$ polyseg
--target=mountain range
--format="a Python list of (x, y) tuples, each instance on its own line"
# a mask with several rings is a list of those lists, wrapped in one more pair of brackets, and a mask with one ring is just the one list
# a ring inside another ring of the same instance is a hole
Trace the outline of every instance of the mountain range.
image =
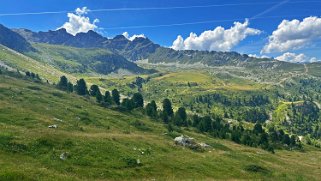
[[(288, 65), (297, 66), (293, 63), (281, 62), (274, 59), (266, 58), (257, 58), (235, 52), (198, 51), (192, 50), (188, 50), (178, 51), (153, 43), (150, 39), (142, 37), (138, 37), (131, 41), (122, 35), (118, 35), (110, 39), (103, 36), (91, 30), (86, 33), (79, 33), (74, 36), (70, 34), (64, 29), (59, 29), (54, 31), (42, 32), (36, 32), (26, 29), (9, 29), (2, 25), (0, 27), (0, 44), (17, 51), (31, 56), (36, 59), (40, 59), (46, 61), (59, 68), (72, 73), (87, 73), (92, 72), (102, 74), (108, 74), (123, 69), (132, 73), (150, 73), (154, 70), (146, 70), (136, 65), (134, 62), (140, 60), (148, 60), (148, 63), (158, 64), (159, 63), (164, 63), (196, 64), (202, 64), (206, 66), (232, 66), (258, 68), (260, 69), (284, 67)], [(76, 52), (75, 57), (70, 57), (70, 51), (76, 48), (84, 49), (79, 57)], [(62, 65), (61, 59), (71, 62), (70, 64)], [(101, 52), (99, 54), (88, 53), (93, 50)], [(51, 49), (55, 49), (55, 51), (47, 51)], [(59, 62), (56, 54), (59, 54)]]

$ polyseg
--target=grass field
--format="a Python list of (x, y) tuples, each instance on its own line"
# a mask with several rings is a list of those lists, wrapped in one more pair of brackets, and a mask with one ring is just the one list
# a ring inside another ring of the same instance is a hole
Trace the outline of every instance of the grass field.
[[(272, 154), (261, 149), (242, 146), (229, 141), (217, 139), (198, 133), (192, 129), (183, 129), (182, 133), (166, 134), (167, 130), (162, 123), (156, 122), (145, 117), (137, 110), (131, 113), (124, 113), (100, 107), (96, 104), (94, 100), (67, 93), (57, 90), (50, 85), (34, 83), (28, 80), (24, 80), (2, 75), (0, 77), (0, 180), (149, 180), (153, 179), (160, 180), (204, 180), (209, 179), (252, 180), (319, 180), (321, 176), (321, 150), (306, 145), (303, 152), (294, 151), (276, 150), (276, 154)], [(212, 147), (204, 152), (197, 152), (173, 144), (173, 136), (183, 134), (194, 137), (197, 141), (208, 143)], [(67, 157), (64, 161), (59, 158), (62, 153), (66, 153)], [(55, 129), (49, 129), (48, 126), (55, 124), (59, 126)], [(137, 164), (137, 158), (142, 163)]]
[[(56, 82), (58, 81), (60, 76), (65, 75), (67, 75), (65, 73), (49, 65), (38, 61), (24, 55), (9, 49), (3, 46), (0, 46), (0, 61), (11, 67), (21, 71), (30, 71), (36, 73), (40, 75), (40, 77), (44, 78), (50, 81), (51, 82)], [(75, 80), (74, 76), (68, 75), (69, 79)]]

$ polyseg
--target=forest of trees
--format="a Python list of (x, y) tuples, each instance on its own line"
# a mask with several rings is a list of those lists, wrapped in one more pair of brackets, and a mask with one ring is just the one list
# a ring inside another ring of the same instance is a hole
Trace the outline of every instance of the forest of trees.
[[(88, 90), (86, 81), (83, 79), (79, 79), (74, 86), (65, 76), (62, 76), (57, 84), (55, 86), (59, 89), (71, 93), (73, 92), (81, 96), (90, 97), (94, 97), (99, 105), (105, 107), (114, 108), (123, 111), (131, 111), (135, 109), (141, 110), (145, 114), (155, 121), (162, 121), (166, 126), (169, 132), (176, 132), (183, 128), (191, 128), (202, 133), (223, 139), (228, 139), (236, 143), (254, 147), (260, 147), (273, 153), (275, 149), (283, 148), (292, 149), (301, 149), (302, 147), (299, 137), (293, 134), (291, 135), (282, 130), (274, 127), (264, 128), (258, 120), (252, 129), (244, 128), (241, 123), (235, 125), (225, 122), (222, 116), (212, 115), (201, 116), (196, 114), (192, 115), (188, 114), (184, 107), (180, 107), (174, 110), (172, 103), (169, 99), (166, 98), (162, 101), (161, 106), (157, 106), (156, 101), (151, 101), (145, 105), (144, 103), (144, 99), (141, 93), (135, 93), (134, 96), (121, 98), (120, 92), (116, 89), (109, 91), (105, 91), (103, 95), (98, 85), (91, 85)], [(319, 126), (316, 126), (311, 132), (311, 138), (319, 138), (321, 134), (321, 130)], [(40, 76), (31, 72), (26, 73), (26, 77), (33, 79), (34, 81), (41, 80)], [(307, 109), (300, 107), (292, 106), (293, 112), (300, 115), (298, 112), (302, 112), (303, 111), (298, 109)], [(316, 111), (316, 115), (310, 115), (314, 118), (319, 113), (317, 109), (311, 109)], [(297, 120), (300, 121), (308, 119), (301, 115), (302, 119)], [(302, 104), (309, 104), (307, 101)], [(257, 101), (257, 98), (252, 99)]]
[[(65, 76), (62, 76), (57, 86), (59, 89), (70, 92), (74, 90), (78, 95), (95, 97), (97, 103), (105, 107), (115, 107), (123, 111), (131, 111), (135, 109), (141, 109), (148, 116), (152, 119), (163, 122), (167, 127), (169, 132), (185, 127), (189, 127), (194, 128), (200, 132), (223, 139), (229, 139), (239, 144), (255, 147), (260, 147), (273, 153), (275, 148), (278, 148), (301, 149), (301, 143), (297, 136), (285, 133), (282, 129), (278, 130), (273, 127), (266, 130), (263, 128), (260, 120), (267, 120), (267, 115), (259, 109), (254, 109), (244, 113), (248, 119), (255, 123), (253, 129), (245, 129), (241, 124), (237, 126), (225, 122), (221, 116), (210, 116), (188, 115), (184, 107), (179, 107), (175, 112), (170, 100), (166, 98), (162, 101), (161, 109), (159, 110), (155, 101), (152, 101), (144, 105), (144, 99), (141, 93), (136, 93), (131, 97), (124, 97), (122, 100), (120, 93), (116, 88), (111, 91), (106, 91), (102, 94), (98, 85), (91, 85), (88, 91), (85, 80), (81, 79), (76, 82), (76, 85), (72, 85)], [(253, 96), (247, 100), (238, 99), (240, 105), (244, 104), (253, 106), (258, 105), (265, 104), (270, 101), (267, 97), (261, 96)], [(221, 99), (226, 101), (225, 98), (215, 94), (216, 100)], [(208, 99), (206, 98), (199, 98), (198, 101), (205, 101)]]

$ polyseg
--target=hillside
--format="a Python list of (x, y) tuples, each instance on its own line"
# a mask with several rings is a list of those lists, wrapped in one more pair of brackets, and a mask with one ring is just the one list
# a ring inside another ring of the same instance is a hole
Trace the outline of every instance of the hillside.
[(142, 74), (147, 73), (152, 71), (141, 68), (134, 63), (129, 61), (123, 57), (110, 51), (105, 49), (91, 48), (76, 48), (68, 46), (55, 45), (43, 44), (33, 44), (37, 51), (38, 52), (30, 52), (26, 54), (31, 57), (42, 62), (55, 67), (67, 73), (78, 74), (101, 74), (106, 75), (114, 72), (116, 73), (122, 70), (127, 71), (131, 74)]
[(151, 53), (155, 52), (159, 45), (153, 43), (147, 38), (136, 38), (135, 40), (131, 41), (126, 38), (122, 35), (119, 35), (112, 39), (106, 38), (93, 31), (89, 31), (86, 33), (80, 33), (75, 36), (68, 34), (65, 29), (60, 29), (55, 31), (41, 32), (33, 32), (29, 30), (23, 29), (15, 29), (12, 30), (18, 33), (30, 42), (43, 43), (58, 45), (72, 46), (79, 48), (101, 48), (108, 49), (113, 52), (123, 56), (129, 60), (134, 61), (145, 58)]
[[(2, 70), (0, 76), (0, 126), (3, 130), (0, 134), (0, 163), (1, 167), (0, 174), (0, 180), (101, 180), (105, 179), (130, 180), (152, 179), (163, 180), (181, 180), (183, 174), (185, 179), (197, 180), (212, 179), (238, 179), (317, 180), (321, 177), (320, 172), (321, 150), (305, 145), (303, 152), (295, 151), (277, 150), (275, 154), (270, 153), (258, 148), (253, 148), (236, 144), (229, 141), (214, 138), (198, 133), (191, 128), (183, 128), (180, 133), (163, 134), (168, 131), (162, 123), (156, 122), (146, 117), (138, 110), (131, 112), (121, 112), (101, 107), (94, 100), (61, 91), (48, 84), (34, 82), (20, 75)], [(173, 141), (173, 136), (181, 134), (189, 135), (198, 141), (207, 143), (212, 147), (204, 152), (198, 152), (175, 145)], [(59, 126), (55, 129), (47, 127), (54, 124)], [(66, 156), (60, 159), (63, 152)], [(139, 159), (140, 164), (135, 163)]]
[[(1, 45), (0, 46), (0, 62), (5, 65), (14, 69), (17, 70), (25, 72), (28, 71), (35, 72), (38, 74), (42, 77), (50, 81), (51, 82), (56, 82), (59, 78), (61, 76), (65, 74), (65, 73), (43, 62), (40, 62), (25, 55), (8, 48)], [(74, 76), (68, 75), (69, 79), (75, 80)]]
[(19, 52), (21, 52), (34, 51), (34, 50), (30, 43), (25, 40), (22, 36), (8, 28), (0, 24), (0, 44), (1, 44)]

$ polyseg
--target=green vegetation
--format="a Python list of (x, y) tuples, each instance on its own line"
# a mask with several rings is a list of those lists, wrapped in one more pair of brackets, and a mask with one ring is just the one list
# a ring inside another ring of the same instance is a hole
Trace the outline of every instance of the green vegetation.
[(147, 73), (148, 71), (141, 68), (117, 54), (115, 54), (110, 51), (106, 49), (96, 48), (91, 48), (83, 49), (66, 46), (56, 45), (51, 45), (45, 44), (37, 43), (32, 45), (37, 49), (37, 52), (30, 52), (27, 54), (31, 57), (49, 65), (50, 65), (67, 73), (74, 74), (91, 74), (89, 73), (98, 74), (107, 74), (118, 71), (121, 69), (125, 69), (132, 73)]
[[(53, 45), (34, 43), (35, 51), (30, 51), (24, 55), (2, 46), (0, 52), (0, 77), (0, 129), (0, 164), (5, 165), (0, 172), (0, 180), (86, 180), (143, 179), (180, 180), (182, 175), (191, 180), (218, 179), (266, 179), (289, 180), (316, 180), (320, 177), (321, 117), (320, 109), (321, 97), (321, 82), (318, 63), (306, 65), (292, 64), (264, 59), (257, 59), (235, 53), (182, 51), (178, 52), (160, 48), (153, 54), (146, 53), (154, 64), (139, 63), (143, 68), (138, 66), (112, 51), (100, 48), (77, 48), (59, 45)], [(174, 144), (173, 138), (182, 135), (187, 135), (205, 143), (209, 148), (189, 150)], [(141, 56), (128, 54), (129, 50), (120, 53), (129, 57)], [(139, 75), (120, 76), (123, 70), (126, 74), (138, 73)], [(144, 74), (152, 72), (145, 69), (157, 69), (158, 73)], [(169, 64), (158, 65), (161, 61)], [(174, 65), (173, 62), (186, 63)]]
[[(140, 179), (151, 179), (180, 180), (182, 174), (187, 179), (239, 179), (318, 180), (320, 173), (319, 163), (321, 159), (319, 149), (304, 144), (304, 152), (287, 150), (282, 147), (273, 154), (262, 149), (239, 145), (227, 140), (220, 139), (213, 137), (214, 130), (224, 124), (216, 124), (218, 117), (209, 125), (211, 117), (205, 117), (197, 124), (193, 121), (196, 126), (175, 128), (168, 133), (168, 127), (156, 119), (148, 119), (140, 108), (134, 109), (130, 112), (121, 112), (106, 108), (97, 103), (95, 98), (68, 93), (68, 91), (61, 91), (53, 86), (38, 81), (21, 74), (2, 70), (0, 77), (1, 96), (0, 103), (0, 125), (1, 129), (0, 138), (0, 162), (2, 166), (0, 173), (1, 180), (65, 180)], [(172, 138), (181, 134), (188, 135), (211, 146), (212, 147), (204, 152), (197, 152), (174, 145)], [(185, 120), (184, 109), (179, 109), (175, 113), (171, 111), (170, 101), (165, 101), (166, 112), (173, 116), (173, 120)], [(267, 140), (262, 128), (257, 123), (252, 132), (261, 143)], [(291, 139), (285, 138), (281, 139), (290, 144)], [(155, 104), (150, 102), (152, 110), (155, 110)], [(57, 128), (47, 128), (51, 125), (57, 125)], [(204, 133), (198, 133), (198, 129)]]

